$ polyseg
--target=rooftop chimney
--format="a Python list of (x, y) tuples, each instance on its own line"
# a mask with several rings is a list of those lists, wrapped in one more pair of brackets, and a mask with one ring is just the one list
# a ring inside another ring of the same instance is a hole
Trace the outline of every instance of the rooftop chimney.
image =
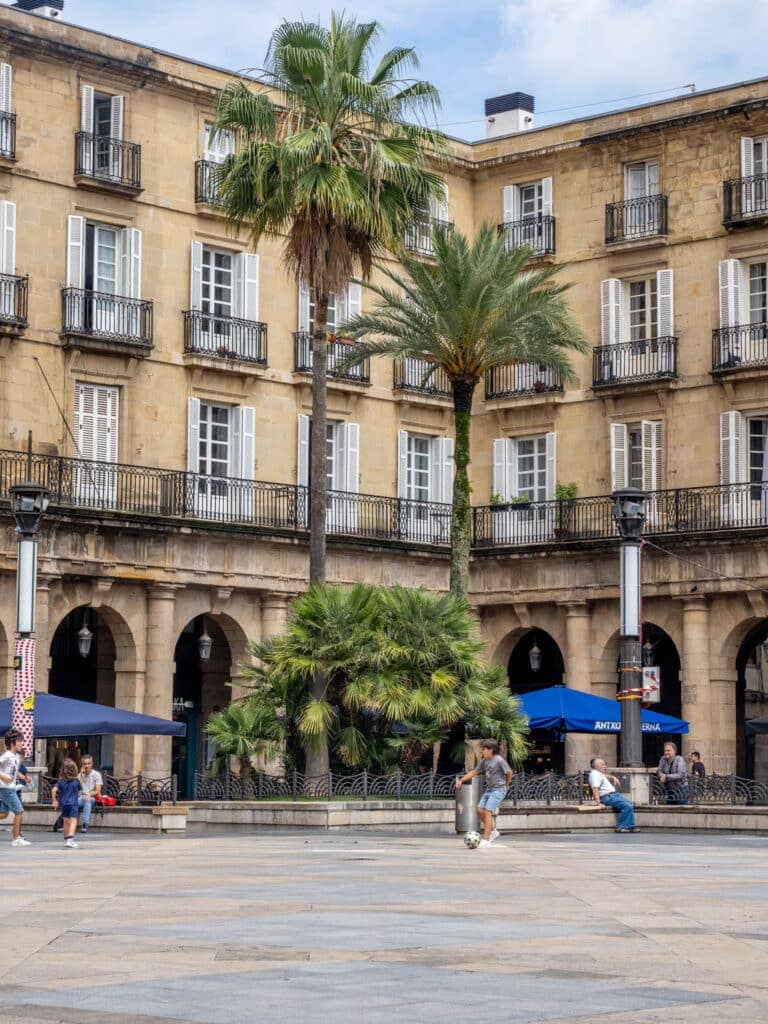
[(520, 91), (485, 100), (486, 139), (522, 132), (533, 128), (534, 97)]
[(17, 9), (30, 13), (56, 20), (61, 19), (64, 5), (64, 0), (16, 0), (12, 6)]

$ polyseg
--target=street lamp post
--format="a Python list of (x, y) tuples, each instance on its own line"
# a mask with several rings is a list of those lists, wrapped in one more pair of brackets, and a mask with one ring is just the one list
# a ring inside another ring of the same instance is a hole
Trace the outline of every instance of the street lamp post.
[(620, 615), (621, 623), (618, 698), (621, 708), (620, 765), (626, 767), (642, 767), (642, 744), (641, 711), (643, 689), (641, 633), (641, 535), (646, 516), (646, 495), (639, 489), (628, 487), (613, 492), (613, 517), (621, 535), (620, 554)]
[(35, 617), (37, 561), (37, 533), (42, 517), (48, 506), (48, 489), (30, 480), (10, 487), (11, 505), (18, 536), (17, 565), (16, 634), (14, 656), (14, 680), (12, 718), (13, 726), (21, 731), (24, 737), (25, 754), (30, 757), (33, 753), (35, 674)]

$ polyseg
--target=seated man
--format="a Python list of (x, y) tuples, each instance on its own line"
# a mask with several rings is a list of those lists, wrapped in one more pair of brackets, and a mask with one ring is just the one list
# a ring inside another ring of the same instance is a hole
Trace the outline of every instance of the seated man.
[(81, 832), (88, 832), (91, 814), (96, 797), (100, 797), (102, 793), (103, 781), (102, 775), (93, 768), (93, 759), (91, 755), (83, 754), (81, 761), (81, 769), (78, 777), (82, 787), (82, 791), (78, 801), (78, 807), (82, 809), (82, 821)]
[(624, 796), (617, 792), (615, 787), (620, 785), (620, 781), (617, 777), (605, 775), (606, 763), (602, 758), (594, 757), (590, 763), (589, 784), (598, 807), (612, 809), (620, 812), (615, 832), (620, 833), (635, 832), (634, 809), (632, 803)]

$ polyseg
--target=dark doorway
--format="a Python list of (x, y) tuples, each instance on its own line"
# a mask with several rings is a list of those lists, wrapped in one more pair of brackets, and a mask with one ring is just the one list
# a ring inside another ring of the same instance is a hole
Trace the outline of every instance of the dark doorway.
[[(661, 700), (657, 703), (647, 705), (651, 710), (681, 718), (681, 711), (680, 658), (675, 644), (671, 638), (664, 630), (652, 623), (643, 623), (643, 645), (652, 644), (653, 652), (644, 653), (644, 657), (652, 657), (651, 663), (659, 668)], [(664, 741), (671, 739), (679, 745), (679, 737), (660, 734), (643, 733), (643, 761), (646, 767), (656, 766), (662, 756)]]
[[(522, 694), (562, 683), (564, 675), (564, 661), (558, 645), (550, 635), (543, 630), (535, 629), (524, 634), (514, 647), (508, 663), (508, 676), (511, 693)], [(538, 773), (549, 771), (563, 773), (565, 769), (565, 737), (557, 730), (532, 730), (530, 736), (532, 750), (522, 767), (527, 772)], [(540, 653), (540, 665), (536, 668), (537, 648)]]
[(736, 775), (762, 782), (768, 781), (768, 735), (747, 735), (745, 731), (746, 720), (768, 716), (768, 651), (766, 647), (768, 640), (768, 619), (751, 629), (741, 644), (737, 655), (736, 726)]

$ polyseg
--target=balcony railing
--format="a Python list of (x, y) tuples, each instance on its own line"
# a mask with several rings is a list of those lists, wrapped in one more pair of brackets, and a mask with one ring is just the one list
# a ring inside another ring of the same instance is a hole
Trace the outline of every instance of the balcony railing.
[(137, 144), (86, 132), (75, 132), (75, 175), (90, 178), (134, 190), (139, 190), (141, 186), (141, 147)]
[(218, 205), (222, 165), (213, 161), (201, 159), (195, 162), (195, 202), (212, 206)]
[(219, 317), (196, 310), (184, 311), (185, 327), (185, 353), (194, 353), (223, 359), (236, 360), (266, 365), (267, 361), (267, 324), (232, 317)]
[[(435, 368), (433, 364), (426, 360), (408, 357), (404, 357), (395, 361), (394, 382), (394, 390), (426, 395), (434, 397), (448, 398), (452, 397), (452, 389), (450, 381), (442, 368)], [(432, 370), (428, 380), (424, 378)]]
[(16, 114), (7, 112), (0, 111), (0, 157), (15, 159), (16, 153)]
[(62, 289), (62, 334), (96, 339), (130, 345), (134, 348), (145, 348), (148, 352), (152, 347), (153, 330), (152, 325), (153, 304), (150, 300), (135, 299), (96, 291), (72, 288)]
[(563, 392), (562, 380), (557, 372), (549, 368), (530, 363), (511, 363), (494, 367), (487, 372), (485, 378), (485, 399), (494, 399), (508, 397), (521, 397), (526, 395)]
[(667, 216), (667, 195), (654, 195), (606, 205), (606, 244), (625, 241), (629, 241), (667, 234), (668, 229)]
[(404, 238), (404, 246), (408, 251), (425, 256), (433, 256), (433, 237), (435, 230), (441, 230), (446, 233), (453, 231), (453, 223), (440, 219), (433, 218), (414, 221), (406, 230)]
[[(349, 356), (351, 343), (336, 341), (329, 341), (327, 347), (328, 351), (327, 362), (327, 377), (366, 385), (370, 384), (370, 362), (368, 358), (360, 364), (341, 371), (337, 369), (343, 359)], [(312, 341), (312, 336), (309, 332), (299, 331), (294, 334), (294, 372), (311, 373), (313, 364)]]
[(743, 369), (768, 367), (768, 322), (717, 329), (713, 331), (713, 372), (722, 373)]
[(768, 217), (768, 174), (761, 174), (725, 181), (723, 184), (724, 198), (723, 222), (725, 226), (731, 226), (747, 223), (754, 220)]
[(556, 250), (555, 243), (555, 217), (548, 215), (537, 215), (498, 225), (498, 232), (506, 237), (507, 251), (512, 251), (523, 245), (529, 246), (532, 250), (534, 255), (554, 254)]
[(677, 338), (670, 336), (597, 347), (593, 349), (593, 387), (598, 387), (637, 382), (671, 379), (677, 377)]
[(17, 328), (27, 327), (28, 319), (28, 291), (29, 281), (28, 276), (23, 276), (0, 274), (0, 324)]

